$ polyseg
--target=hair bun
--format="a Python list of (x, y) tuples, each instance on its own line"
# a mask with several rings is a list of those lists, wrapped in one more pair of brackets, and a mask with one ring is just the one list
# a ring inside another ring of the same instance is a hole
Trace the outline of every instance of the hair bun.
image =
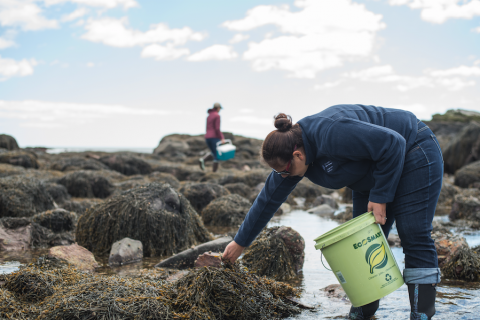
[(291, 129), (292, 127), (292, 120), (291, 116), (287, 115), (283, 113), (280, 113), (274, 117), (275, 121), (274, 122), (275, 127), (281, 132), (285, 132)]

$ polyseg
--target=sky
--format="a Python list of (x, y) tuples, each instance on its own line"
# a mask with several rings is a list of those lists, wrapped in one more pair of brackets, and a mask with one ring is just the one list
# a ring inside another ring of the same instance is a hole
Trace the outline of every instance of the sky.
[(262, 139), (273, 129), (273, 116), (281, 112), (291, 115), (294, 122), (336, 104), (362, 104), (410, 110), (423, 120), (430, 120), (432, 115), (451, 109), (480, 110), (480, 0), (253, 0), (231, 1), (205, 0), (0, 0), (0, 133), (12, 135), (21, 146), (116, 148), (155, 148), (163, 136), (174, 133), (203, 134), (208, 109), (216, 102), (221, 103), (221, 131)]

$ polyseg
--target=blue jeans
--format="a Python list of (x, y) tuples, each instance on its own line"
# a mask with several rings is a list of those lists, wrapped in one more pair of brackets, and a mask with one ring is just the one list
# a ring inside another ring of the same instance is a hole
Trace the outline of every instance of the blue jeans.
[[(440, 147), (434, 133), (422, 122), (418, 120), (418, 130), (415, 144), (406, 152), (404, 168), (393, 201), (386, 206), (387, 221), (382, 228), (386, 238), (395, 220), (405, 258), (404, 281), (408, 284), (432, 284), (440, 282), (440, 270), (438, 266), (437, 254), (434, 242), (431, 238), (432, 223), (442, 184), (443, 174), (443, 160)], [(353, 191), (353, 216), (355, 217), (367, 211), (368, 201), (368, 194), (361, 193)]]
[(210, 149), (214, 159), (214, 162), (218, 162), (217, 155), (217, 142), (218, 142), (221, 140), (217, 138), (208, 138), (207, 137), (206, 142), (209, 148)]

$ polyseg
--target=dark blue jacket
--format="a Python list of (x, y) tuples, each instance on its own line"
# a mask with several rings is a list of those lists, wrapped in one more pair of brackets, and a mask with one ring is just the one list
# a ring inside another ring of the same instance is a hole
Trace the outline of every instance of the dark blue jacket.
[[(306, 163), (310, 166), (304, 175), (314, 183), (327, 188), (338, 189), (347, 186), (354, 191), (369, 194), (369, 200), (378, 203), (392, 202), (402, 173), (406, 151), (412, 147), (416, 138), (418, 119), (409, 111), (362, 105), (336, 105), (314, 115), (303, 118), (297, 123), (301, 126), (306, 158)], [(272, 171), (248, 213), (234, 240), (241, 246), (249, 246), (303, 177), (291, 177), (283, 178)]]

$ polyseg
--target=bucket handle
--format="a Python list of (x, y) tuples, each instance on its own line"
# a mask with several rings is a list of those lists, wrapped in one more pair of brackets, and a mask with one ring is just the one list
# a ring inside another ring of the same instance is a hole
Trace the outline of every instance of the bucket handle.
[(322, 249), (325, 247), (325, 243), (320, 250), (321, 252), (321, 262), (325, 269), (329, 270), (327, 271), (332, 271), (333, 273), (333, 271), (325, 266), (323, 262), (323, 253)]

